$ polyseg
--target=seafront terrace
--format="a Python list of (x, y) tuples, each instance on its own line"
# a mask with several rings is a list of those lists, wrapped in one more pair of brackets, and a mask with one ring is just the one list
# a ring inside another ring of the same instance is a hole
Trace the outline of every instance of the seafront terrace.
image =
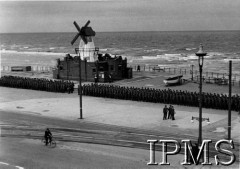
[[(83, 120), (79, 120), (79, 100), (76, 89), (73, 94), (46, 92), (42, 91), (21, 89), (0, 87), (1, 97), (0, 109), (7, 114), (16, 113), (17, 118), (28, 116), (39, 118), (50, 118), (51, 123), (58, 119), (71, 120), (71, 126), (73, 122), (78, 123), (89, 123), (103, 126), (107, 125), (110, 128), (126, 128), (135, 129), (141, 132), (140, 134), (147, 137), (142, 139), (123, 136), (119, 138), (119, 133), (116, 134), (121, 141), (126, 140), (123, 146), (127, 147), (132, 145), (134, 141), (146, 145), (147, 150), (142, 150), (144, 157), (139, 157), (144, 168), (150, 167), (146, 165), (149, 160), (149, 145), (146, 141), (152, 138), (152, 132), (156, 132), (159, 139), (165, 139), (171, 137), (181, 139), (191, 138), (193, 140), (197, 140), (198, 128), (198, 121), (191, 122), (192, 116), (197, 117), (199, 108), (179, 105), (173, 105), (176, 111), (175, 120), (163, 120), (163, 115), (162, 110), (165, 104), (157, 103), (141, 102), (125, 100), (92, 97), (90, 96), (83, 96)], [(187, 82), (182, 85), (167, 87), (163, 84), (163, 79), (170, 73), (159, 71), (139, 71), (141, 72), (133, 71), (133, 79), (126, 79), (112, 83), (113, 85), (143, 87), (179, 90), (198, 91), (198, 83)], [(209, 109), (203, 108), (203, 118), (210, 118), (210, 124), (203, 121), (203, 138), (212, 139), (216, 141), (218, 139), (227, 138), (227, 111), (223, 110)], [(239, 121), (237, 111), (232, 111), (232, 138), (236, 144), (235, 153), (239, 151)], [(35, 78), (52, 78), (51, 72), (16, 72), (6, 71), (1, 75), (25, 76)], [(66, 144), (73, 144), (72, 141), (76, 141), (76, 135), (69, 137), (68, 132), (59, 133), (55, 126), (49, 126), (53, 129), (54, 135), (59, 136), (58, 145), (63, 146)], [(203, 87), (203, 91), (208, 92), (214, 92), (227, 94), (228, 90), (228, 86), (204, 83)], [(39, 131), (39, 127), (43, 124), (33, 125), (32, 120), (30, 122), (20, 121), (21, 125), (15, 124), (20, 122), (8, 117), (6, 120), (12, 125), (19, 127), (23, 124), (26, 125), (31, 125)], [(182, 154), (169, 159), (171, 163), (171, 168), (179, 168), (183, 158)], [(29, 131), (23, 130), (25, 137), (29, 138), (35, 137)], [(239, 86), (233, 86), (233, 93), (239, 94)], [(157, 152), (158, 162), (161, 157), (161, 152)], [(62, 136), (65, 140), (67, 136), (69, 142), (61, 141)], [(230, 167), (237, 168), (239, 161)], [(2, 130), (2, 134), (10, 134), (5, 132), (13, 130)], [(79, 133), (80, 138), (84, 137), (84, 132)], [(40, 136), (45, 126), (40, 129)], [(34, 143), (39, 144), (37, 140), (33, 140)], [(140, 151), (137, 149), (131, 149), (131, 151)], [(77, 89), (78, 83), (74, 82)], [(147, 135), (144, 133), (141, 131), (147, 131)], [(31, 145), (28, 141), (27, 146)], [(95, 137), (93, 140), (98, 141)], [(213, 158), (209, 159), (214, 162)], [(81, 131), (85, 131), (82, 127)], [(161, 134), (166, 132), (166, 135)], [(210, 168), (215, 168), (215, 165)], [(83, 142), (81, 139), (79, 142)], [(14, 133), (9, 133), (13, 135)], [(106, 140), (106, 138), (101, 140)]]
[[(139, 65), (140, 67), (140, 71), (149, 72), (153, 72), (157, 74), (161, 72), (164, 72), (170, 75), (184, 75), (183, 79), (186, 81), (192, 80), (194, 82), (198, 82), (200, 78), (199, 77), (199, 70), (188, 68), (190, 69), (185, 68), (167, 67), (155, 65), (149, 65), (145, 64), (143, 65)], [(219, 72), (207, 71), (203, 71), (203, 81), (207, 83), (212, 83), (220, 85), (228, 85), (228, 72)], [(51, 73), (54, 68), (52, 66), (46, 65), (34, 65), (36, 66), (32, 66), (32, 71), (28, 72), (31, 73)], [(240, 74), (234, 74), (233, 72), (232, 77), (232, 86), (236, 86), (240, 87)], [(3, 65), (1, 65), (1, 69), (2, 74), (9, 74), (11, 71), (11, 66)], [(129, 65), (129, 67), (132, 67), (133, 71), (137, 71), (137, 64), (132, 64), (134, 65)]]

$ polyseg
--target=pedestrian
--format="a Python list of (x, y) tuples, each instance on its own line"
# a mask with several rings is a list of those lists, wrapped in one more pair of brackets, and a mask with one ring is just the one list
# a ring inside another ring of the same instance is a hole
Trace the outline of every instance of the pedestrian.
[(167, 120), (167, 117), (168, 109), (166, 104), (165, 107), (163, 109), (163, 120)]
[(172, 109), (171, 116), (172, 120), (175, 120), (175, 117), (174, 116), (176, 112), (175, 111), (174, 107), (172, 105)]
[(140, 65), (137, 66), (137, 71), (140, 72)]
[(171, 118), (172, 114), (172, 105), (170, 105), (168, 109), (168, 119), (171, 119), (172, 117)]

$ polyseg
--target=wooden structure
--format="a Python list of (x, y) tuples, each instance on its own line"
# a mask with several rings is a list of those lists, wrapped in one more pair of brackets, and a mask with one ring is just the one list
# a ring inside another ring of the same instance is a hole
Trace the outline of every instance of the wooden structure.
[[(119, 80), (127, 78), (132, 78), (132, 68), (127, 67), (127, 59), (122, 59), (122, 57), (120, 56), (116, 56), (112, 57), (108, 54), (102, 55), (103, 54), (98, 54), (98, 59), (94, 62), (88, 62), (87, 59), (81, 60), (81, 76), (83, 81), (86, 81), (93, 82), (96, 80), (99, 82), (109, 82), (117, 80)], [(53, 70), (53, 76), (55, 79), (72, 80), (79, 80), (79, 56), (76, 56), (72, 57), (69, 53), (65, 56), (63, 60), (58, 59), (57, 62), (57, 68)]]

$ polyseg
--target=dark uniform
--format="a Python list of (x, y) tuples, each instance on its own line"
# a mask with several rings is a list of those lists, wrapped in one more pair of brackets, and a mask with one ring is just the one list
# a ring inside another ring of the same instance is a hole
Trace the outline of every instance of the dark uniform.
[(168, 109), (168, 119), (171, 119), (172, 117), (172, 105), (170, 105)]
[(165, 107), (163, 109), (163, 120), (166, 120), (167, 119), (167, 115), (168, 111), (167, 105), (165, 105)]

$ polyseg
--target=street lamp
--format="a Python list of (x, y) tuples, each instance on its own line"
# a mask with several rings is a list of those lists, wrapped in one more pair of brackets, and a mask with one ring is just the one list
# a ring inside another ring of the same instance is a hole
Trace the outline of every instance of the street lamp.
[[(86, 55), (88, 56), (89, 54), (87, 55), (86, 53), (92, 53), (93, 55), (97, 55), (99, 50), (99, 48), (97, 48), (93, 47), (95, 48), (90, 48), (86, 49), (82, 48), (75, 48), (75, 51), (77, 55), (78, 53), (79, 63), (78, 61), (79, 65), (79, 89), (78, 87), (79, 91), (79, 95), (80, 111), (80, 118), (78, 119), (83, 119), (82, 104), (82, 63), (81, 65), (82, 61), (81, 56), (85, 56)], [(87, 73), (86, 70), (87, 72), (86, 64), (85, 65), (85, 75), (87, 78), (86, 73)], [(86, 63), (86, 59), (85, 62)]]
[(204, 57), (205, 56), (208, 54), (204, 52), (203, 49), (203, 45), (201, 44), (200, 43), (199, 50), (197, 53), (195, 53), (198, 58), (199, 68), (200, 76), (199, 91), (199, 135), (198, 142), (199, 146), (201, 145), (202, 141), (202, 69), (203, 65)]
[(80, 49), (79, 48), (75, 48), (75, 51), (77, 55), (78, 53), (79, 61), (79, 88), (78, 86), (79, 96), (80, 110), (80, 118), (78, 119), (83, 119), (82, 114), (82, 85), (81, 72), (81, 68), (82, 70), (81, 65), (81, 60)]

